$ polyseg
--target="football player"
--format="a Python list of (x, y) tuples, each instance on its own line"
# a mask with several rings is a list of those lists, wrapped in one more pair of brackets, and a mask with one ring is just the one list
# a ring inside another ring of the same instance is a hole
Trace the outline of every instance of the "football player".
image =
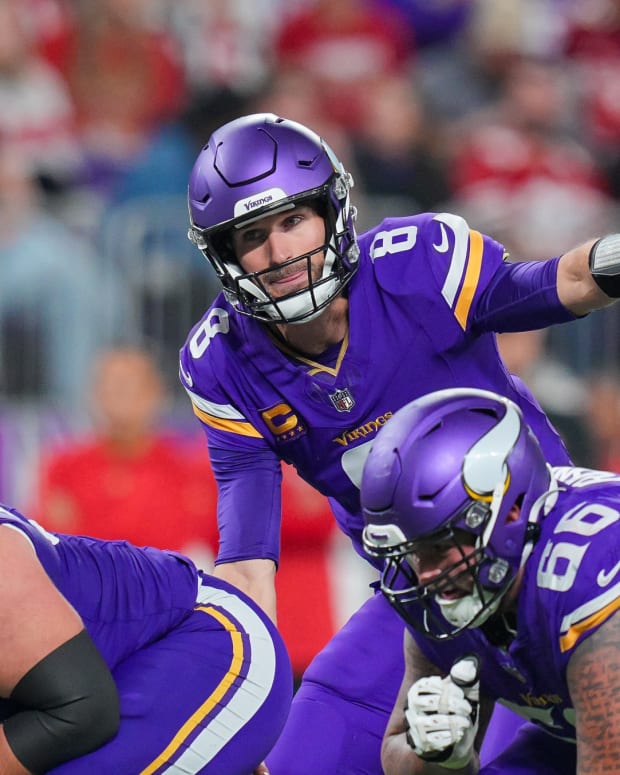
[[(447, 389), (419, 398), (398, 411), (377, 437), (364, 468), (360, 495), (365, 517), (364, 544), (370, 555), (385, 560), (380, 585), (385, 597), (406, 623), (404, 681), (384, 738), (383, 763), (386, 775), (452, 772), (506, 775), (529, 772), (541, 775), (599, 775), (617, 768), (620, 754), (619, 662), (620, 644), (620, 475), (572, 467), (551, 467), (517, 404), (494, 393), (473, 389)], [(494, 701), (498, 701), (527, 719), (508, 748), (479, 770), (478, 751)]]
[(10, 508), (0, 507), (0, 654), (0, 772), (5, 775), (52, 772), (56, 775), (158, 775), (178, 773), (212, 775), (263, 775), (266, 771), (262, 761), (283, 727), (292, 695), (292, 676), (288, 655), (273, 623), (255, 603), (226, 583), (200, 572), (184, 555), (150, 548), (138, 548), (126, 542), (50, 533)]
[[(554, 464), (569, 463), (566, 449), (525, 385), (505, 371), (496, 347), (494, 332), (535, 328), (568, 321), (611, 303), (620, 293), (620, 236), (605, 236), (591, 254), (594, 239), (550, 260), (511, 264), (502, 245), (474, 230), (459, 216), (445, 212), (388, 218), (359, 237), (355, 230), (355, 209), (350, 200), (351, 178), (324, 140), (303, 125), (269, 114), (242, 116), (216, 130), (197, 158), (189, 180), (190, 236), (220, 277), (224, 289), (189, 334), (180, 354), (180, 377), (206, 433), (211, 461), (218, 484), (219, 551), (215, 573), (243, 588), (276, 620), (274, 581), (279, 555), (281, 459), (293, 464), (302, 477), (329, 498), (335, 518), (361, 557), (363, 521), (358, 495), (362, 466), (378, 431), (402, 405), (437, 388), (474, 385), (509, 395), (522, 409)], [(273, 775), (300, 775), (304, 773), (381, 773), (380, 742), (401, 681), (403, 626), (381, 595), (372, 596), (308, 667), (283, 733), (268, 761)], [(380, 570), (382, 559), (369, 559)]]

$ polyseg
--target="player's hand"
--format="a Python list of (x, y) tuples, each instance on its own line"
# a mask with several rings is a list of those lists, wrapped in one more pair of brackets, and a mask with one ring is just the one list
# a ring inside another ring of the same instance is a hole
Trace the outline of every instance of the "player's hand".
[(419, 757), (451, 770), (463, 767), (470, 761), (478, 728), (479, 682), (479, 664), (476, 657), (469, 656), (455, 662), (448, 677), (431, 676), (420, 679), (408, 691), (405, 717), (408, 725), (407, 740)]
[(265, 763), (263, 762), (256, 767), (252, 774), (253, 775), (269, 775), (269, 771)]

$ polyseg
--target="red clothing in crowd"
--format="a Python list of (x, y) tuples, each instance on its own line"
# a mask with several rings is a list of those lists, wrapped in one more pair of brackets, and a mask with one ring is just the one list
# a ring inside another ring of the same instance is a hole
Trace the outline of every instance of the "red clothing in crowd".
[(105, 539), (126, 539), (136, 544), (181, 550), (195, 542), (207, 543), (215, 552), (217, 530), (215, 514), (216, 489), (207, 456), (196, 449), (164, 437), (156, 437), (149, 446), (139, 453), (131, 456), (118, 454), (106, 443), (96, 439), (61, 450), (49, 456), (42, 469), (37, 517), (43, 526), (56, 531), (90, 535)]
[(326, 644), (337, 629), (331, 598), (338, 591), (333, 589), (329, 571), (329, 553), (335, 529), (335, 522), (326, 498), (300, 479), (290, 466), (283, 466), (283, 514), (281, 538), (282, 542), (281, 561), (276, 577), (278, 625), (289, 650), (294, 672), (299, 677), (310, 661)]
[(164, 27), (150, 29), (128, 5), (124, 16), (109, 3), (92, 3), (66, 14), (62, 24), (39, 40), (39, 50), (61, 73), (68, 87), (75, 105), (78, 127), (87, 144), (105, 155), (121, 155), (133, 152), (164, 122), (177, 118), (184, 107), (187, 93), (185, 74), (176, 38)]
[(602, 150), (610, 149), (615, 153), (620, 137), (620, 11), (610, 8), (610, 16), (601, 15), (598, 19), (576, 18), (569, 29), (566, 42), (565, 53), (571, 60), (582, 96), (582, 107), (580, 117), (585, 133), (589, 140)]
[(336, 2), (320, 2), (291, 16), (280, 28), (275, 48), (277, 66), (300, 70), (316, 80), (323, 97), (324, 113), (333, 121), (346, 128), (355, 128), (360, 118), (361, 99), (366, 83), (380, 73), (401, 72), (406, 70), (414, 49), (413, 40), (409, 28), (396, 13), (387, 13), (385, 9), (378, 11), (368, 3), (340, 0)]

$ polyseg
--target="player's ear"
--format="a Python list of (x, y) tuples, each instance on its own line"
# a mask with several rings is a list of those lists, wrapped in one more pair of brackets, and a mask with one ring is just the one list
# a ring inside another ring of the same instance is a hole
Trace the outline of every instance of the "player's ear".
[(520, 504), (516, 503), (511, 507), (506, 517), (506, 524), (512, 523), (517, 521), (521, 512), (521, 508)]

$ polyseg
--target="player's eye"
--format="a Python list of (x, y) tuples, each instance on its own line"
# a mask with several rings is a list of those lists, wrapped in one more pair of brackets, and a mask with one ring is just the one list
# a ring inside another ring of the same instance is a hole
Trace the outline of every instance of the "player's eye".
[(299, 213), (294, 213), (286, 218), (284, 224), (287, 227), (295, 226), (304, 220), (304, 216)]
[(262, 243), (265, 239), (265, 234), (264, 230), (260, 229), (249, 229), (242, 232), (241, 237), (241, 243), (244, 245), (258, 244)]

